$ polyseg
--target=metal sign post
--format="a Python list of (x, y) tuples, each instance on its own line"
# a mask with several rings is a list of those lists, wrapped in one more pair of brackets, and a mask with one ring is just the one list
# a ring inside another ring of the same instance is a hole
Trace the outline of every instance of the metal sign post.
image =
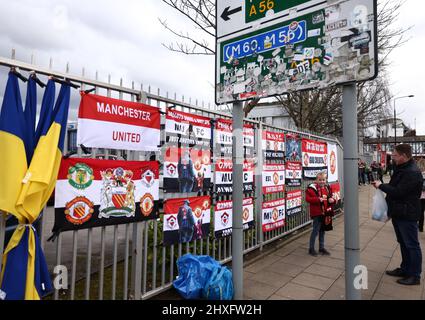
[(233, 179), (233, 189), (232, 198), (233, 206), (232, 229), (232, 265), (234, 289), (234, 300), (243, 300), (243, 231), (243, 220), (242, 216), (243, 208), (243, 168), (244, 158), (243, 135), (243, 116), (244, 118), (243, 105), (241, 102), (233, 103), (233, 109), (232, 113), (233, 117), (233, 152), (232, 157), (233, 167), (232, 171)]
[(354, 287), (355, 271), (356, 266), (360, 265), (360, 251), (359, 228), (359, 206), (358, 201), (359, 197), (358, 188), (358, 151), (357, 106), (356, 84), (343, 85), (343, 129), (344, 161), (344, 188), (345, 192), (344, 201), (344, 229), (345, 251), (345, 278), (346, 300), (361, 300), (361, 290)]

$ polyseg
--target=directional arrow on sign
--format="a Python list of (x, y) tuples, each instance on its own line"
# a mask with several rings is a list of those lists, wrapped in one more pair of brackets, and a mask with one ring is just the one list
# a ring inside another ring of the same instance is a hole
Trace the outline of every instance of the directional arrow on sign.
[(221, 15), (221, 18), (226, 21), (230, 20), (230, 16), (240, 11), (242, 11), (242, 6), (238, 7), (234, 9), (230, 10), (230, 6), (226, 7)]

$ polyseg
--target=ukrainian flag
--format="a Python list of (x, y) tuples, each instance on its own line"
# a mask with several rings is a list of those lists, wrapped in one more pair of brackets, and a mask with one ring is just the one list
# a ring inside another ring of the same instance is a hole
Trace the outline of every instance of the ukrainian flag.
[[(5, 251), (3, 262), (4, 266), (0, 280), (1, 288), (7, 299), (17, 299), (38, 300), (52, 289), (51, 282), (46, 263), (37, 234), (32, 225), (47, 202), (54, 188), (62, 155), (70, 97), (70, 85), (63, 84), (53, 113), (53, 122), (49, 121), (49, 116), (41, 115), (46, 121), (41, 125), (41, 134), (29, 167), (24, 173), (19, 181), (22, 181), (18, 197), (13, 208), (20, 223), (12, 237)], [(7, 167), (6, 172), (10, 172), (11, 167)]]

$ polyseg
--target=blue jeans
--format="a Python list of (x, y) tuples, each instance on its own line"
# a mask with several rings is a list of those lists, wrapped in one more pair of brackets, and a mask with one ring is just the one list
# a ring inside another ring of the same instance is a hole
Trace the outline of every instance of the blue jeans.
[(420, 245), (418, 239), (418, 225), (417, 221), (412, 221), (400, 219), (392, 219), (392, 221), (398, 242), (400, 245), (402, 260), (400, 267), (405, 274), (419, 278), (420, 278), (421, 274), (422, 260), (422, 255)]
[(321, 230), (322, 221), (322, 217), (318, 216), (313, 218), (312, 217), (313, 223), (313, 229), (310, 237), (310, 241), (309, 248), (314, 250), (315, 246), (315, 240), (318, 234), (319, 236), (319, 250), (325, 249), (324, 248), (324, 241), (325, 231)]

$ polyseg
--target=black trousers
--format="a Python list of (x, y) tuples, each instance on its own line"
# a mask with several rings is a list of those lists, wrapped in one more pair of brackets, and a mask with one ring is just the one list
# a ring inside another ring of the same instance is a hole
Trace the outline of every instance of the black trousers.
[(418, 225), (420, 231), (423, 231), (424, 221), (425, 202), (425, 199), (421, 199), (421, 208), (422, 210)]

